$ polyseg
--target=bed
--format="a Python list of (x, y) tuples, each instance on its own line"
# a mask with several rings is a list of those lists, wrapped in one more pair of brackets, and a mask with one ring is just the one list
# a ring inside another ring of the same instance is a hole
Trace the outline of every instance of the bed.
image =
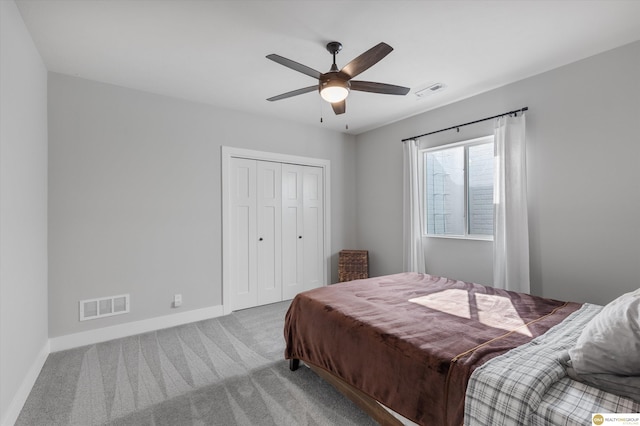
[[(352, 399), (382, 424), (400, 424), (389, 410), (418, 424), (426, 425), (525, 424), (538, 416), (540, 425), (560, 412), (558, 400), (567, 395), (587, 394), (594, 388), (567, 377), (565, 367), (559, 359), (575, 344), (577, 336), (602, 307), (542, 298), (424, 274), (404, 273), (331, 285), (299, 294), (292, 302), (285, 319), (286, 358), (294, 371), (301, 360)], [(608, 408), (612, 412), (638, 412), (640, 404), (628, 398), (597, 390), (588, 409)], [(528, 383), (521, 378), (532, 373), (538, 367), (545, 380)], [(565, 409), (564, 418), (571, 418), (575, 413), (575, 405)], [(586, 424), (583, 417), (574, 424)]]

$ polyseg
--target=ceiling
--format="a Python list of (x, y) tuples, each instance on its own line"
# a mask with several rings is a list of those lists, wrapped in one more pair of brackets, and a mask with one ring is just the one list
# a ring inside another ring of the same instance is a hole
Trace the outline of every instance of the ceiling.
[[(593, 0), (411, 1), (390, 1), (161, 0), (15, 0), (48, 70), (235, 110), (356, 134), (534, 75), (595, 54), (640, 39), (640, 1)], [(405, 96), (352, 92), (347, 99), (347, 112), (337, 117), (316, 91), (276, 102), (265, 101), (269, 97), (314, 84), (316, 80), (264, 58), (273, 52), (322, 72), (328, 71), (332, 60), (324, 45), (334, 39), (344, 45), (337, 58), (338, 68), (383, 40), (394, 48), (394, 52), (356, 78), (410, 87), (411, 91)], [(443, 83), (446, 89), (420, 98), (413, 93), (434, 83)]]

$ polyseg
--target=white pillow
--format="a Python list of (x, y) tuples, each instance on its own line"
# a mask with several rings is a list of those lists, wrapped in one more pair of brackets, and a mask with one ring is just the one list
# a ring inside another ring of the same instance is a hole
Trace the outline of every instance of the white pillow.
[(624, 294), (605, 306), (587, 325), (580, 335), (574, 348), (568, 350), (574, 370), (579, 374), (594, 374), (605, 373), (626, 376), (640, 376), (640, 288), (632, 292)]

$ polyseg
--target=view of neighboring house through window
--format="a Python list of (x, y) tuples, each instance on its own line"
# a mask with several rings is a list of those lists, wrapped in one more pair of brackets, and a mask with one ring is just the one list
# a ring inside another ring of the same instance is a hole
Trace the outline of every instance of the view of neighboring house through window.
[(427, 235), (478, 238), (489, 239), (493, 234), (493, 196), (494, 152), (493, 136), (489, 136), (422, 151), (422, 167), (424, 179), (424, 228)]

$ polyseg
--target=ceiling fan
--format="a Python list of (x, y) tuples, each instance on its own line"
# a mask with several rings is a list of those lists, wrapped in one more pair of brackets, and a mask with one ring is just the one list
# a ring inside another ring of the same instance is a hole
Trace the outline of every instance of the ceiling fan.
[(342, 43), (334, 41), (327, 44), (326, 48), (333, 56), (333, 63), (329, 72), (321, 73), (311, 68), (276, 54), (267, 55), (266, 58), (299, 72), (319, 80), (319, 84), (281, 94), (267, 99), (269, 101), (275, 101), (318, 90), (322, 98), (331, 104), (336, 115), (346, 113), (346, 98), (351, 90), (394, 95), (405, 95), (409, 92), (410, 88), (388, 84), (353, 80), (352, 79), (374, 65), (390, 53), (394, 49), (386, 43), (382, 42), (355, 58), (340, 70), (337, 67), (335, 57), (342, 48)]

